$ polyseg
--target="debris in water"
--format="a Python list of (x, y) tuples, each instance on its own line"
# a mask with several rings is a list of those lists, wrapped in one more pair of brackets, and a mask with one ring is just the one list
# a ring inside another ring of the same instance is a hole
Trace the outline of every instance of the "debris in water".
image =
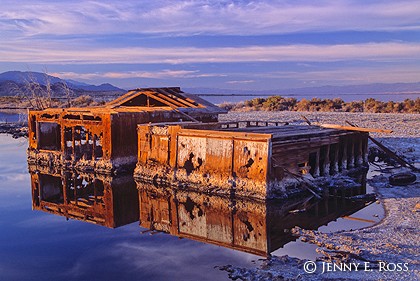
[(402, 172), (390, 176), (389, 179), (389, 183), (392, 185), (396, 185), (401, 186), (408, 185), (415, 182), (416, 180), (416, 175), (410, 172)]

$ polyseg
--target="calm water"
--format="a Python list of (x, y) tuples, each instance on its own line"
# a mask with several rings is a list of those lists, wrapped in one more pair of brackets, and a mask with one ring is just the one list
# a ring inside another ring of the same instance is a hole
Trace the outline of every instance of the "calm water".
[(0, 112), (0, 123), (23, 122), (21, 121), (26, 122), (27, 120), (27, 116), (26, 114), (22, 114), (8, 113)]
[[(406, 99), (410, 99), (414, 100), (420, 97), (420, 93), (406, 94), (396, 94), (392, 93), (386, 94), (368, 94), (364, 95), (360, 94), (327, 94), (297, 94), (285, 95), (279, 94), (283, 97), (287, 97), (296, 98), (297, 100), (306, 99), (318, 98), (325, 99), (333, 99), (338, 97), (342, 99), (346, 102), (357, 101), (363, 101), (369, 98), (373, 98), (377, 100), (385, 102), (390, 101), (400, 102)], [(269, 96), (230, 96), (226, 97), (220, 96), (201, 96), (202, 98), (211, 102), (215, 104), (219, 104), (225, 102), (238, 102), (252, 99), (259, 97), (266, 98)], [(274, 92), (273, 95), (277, 95)]]
[[(361, 228), (380, 220), (375, 214), (383, 215), (382, 207), (374, 203), (365, 208), (363, 203), (351, 203), (334, 199), (318, 202), (308, 198), (303, 205), (296, 202), (266, 204), (229, 198), (216, 198), (191, 192), (177, 192), (157, 190), (152, 186), (144, 186), (126, 179), (97, 178), (86, 175), (62, 174), (30, 168), (29, 174), (26, 160), (26, 142), (0, 134), (0, 257), (0, 280), (227, 280), (227, 273), (214, 268), (218, 265), (255, 266), (254, 261), (267, 251), (277, 255), (287, 254), (303, 258), (315, 258), (315, 246), (297, 242), (283, 230), (293, 226), (298, 222), (304, 227), (319, 228), (324, 231)], [(109, 227), (74, 219), (81, 214), (86, 219)], [(139, 196), (140, 206), (136, 200), (125, 200), (134, 193)], [(344, 215), (371, 221), (365, 222), (339, 217)], [(141, 219), (141, 227), (138, 222), (128, 223), (137, 214)], [(288, 212), (306, 207), (307, 212)], [(44, 211), (31, 210), (39, 208), (44, 205)], [(31, 193), (43, 195), (33, 197)], [(173, 235), (164, 234), (161, 229)], [(45, 199), (44, 203), (40, 202), (41, 197)], [(114, 229), (108, 226), (121, 226)], [(148, 231), (150, 227), (155, 231)]]

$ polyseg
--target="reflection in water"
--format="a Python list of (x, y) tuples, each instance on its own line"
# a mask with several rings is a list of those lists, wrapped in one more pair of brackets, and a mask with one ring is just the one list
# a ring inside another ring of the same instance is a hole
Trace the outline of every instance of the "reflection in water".
[(364, 200), (353, 200), (345, 199), (356, 195), (365, 194), (366, 190), (365, 180), (362, 180), (362, 184), (351, 188), (334, 189), (325, 200), (317, 200), (312, 197), (302, 197), (290, 200), (281, 200), (259, 201), (211, 195), (188, 190), (175, 190), (170, 188), (156, 187), (154, 185), (137, 182), (140, 196), (140, 226), (157, 231), (162, 231), (176, 236), (218, 245), (262, 256), (267, 256), (277, 249), (282, 247), (287, 243), (296, 239), (291, 235), (289, 230), (295, 226), (299, 226), (306, 229), (315, 229), (327, 223), (340, 217), (349, 215), (365, 207), (368, 202)]
[(30, 166), (32, 189), (32, 204), (34, 210), (39, 210), (73, 219), (81, 220), (113, 228), (140, 220), (140, 225), (153, 231), (164, 232), (180, 237), (217, 245), (262, 256), (266, 256), (295, 239), (288, 231), (296, 225), (306, 229), (315, 229), (340, 217), (349, 215), (365, 207), (368, 201), (364, 200), (350, 200), (345, 198), (366, 193), (364, 177), (361, 184), (351, 188), (335, 189), (323, 200), (318, 200), (312, 196), (302, 196), (296, 199), (261, 201), (234, 197), (211, 195), (188, 190), (159, 187), (150, 184), (135, 182), (131, 176), (111, 177), (88, 174), (75, 174), (65, 171), (53, 172)]
[(73, 219), (81, 220), (113, 228), (125, 225), (139, 220), (138, 209), (138, 193), (133, 178), (128, 176), (116, 178), (89, 174), (77, 174), (66, 171), (56, 172), (41, 172), (35, 167), (30, 166), (31, 181), (32, 189), (32, 206), (34, 210), (39, 210)]

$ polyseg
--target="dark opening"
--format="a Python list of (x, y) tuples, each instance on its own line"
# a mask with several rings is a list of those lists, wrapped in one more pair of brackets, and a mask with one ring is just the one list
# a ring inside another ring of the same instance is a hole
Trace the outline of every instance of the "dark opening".
[(337, 149), (339, 144), (338, 143), (336, 144), (331, 144), (330, 149), (329, 160), (330, 158), (330, 170), (328, 171), (330, 175), (332, 175), (337, 172), (336, 169), (336, 165), (338, 165), (337, 161), (338, 157), (338, 155), (335, 155), (338, 153), (338, 149)]
[(68, 115), (64, 115), (63, 118), (64, 119), (80, 120), (80, 118), (81, 120), (80, 115), (66, 114)]
[(157, 107), (168, 106), (168, 105), (161, 102), (146, 95), (142, 94), (122, 104), (122, 106), (136, 106), (153, 107)]
[(48, 122), (40, 122), (38, 123), (39, 129), (39, 133), (40, 135), (38, 136), (39, 146), (40, 149), (49, 150), (53, 150), (57, 151), (60, 150), (61, 146), (61, 134), (60, 125), (56, 123)]
[(313, 152), (309, 154), (309, 161), (310, 171), (309, 171), (312, 176), (314, 176), (316, 167), (317, 156), (317, 152)]
[(95, 205), (104, 205), (104, 188), (103, 184), (100, 180), (85, 178), (79, 175), (67, 178), (67, 195), (68, 203), (76, 205), (82, 208), (89, 208)]
[(56, 114), (49, 114), (45, 113), (41, 115), (42, 118), (53, 119), (58, 119), (58, 115)]
[(73, 149), (73, 137), (72, 132), (73, 132), (71, 127), (65, 127), (64, 130), (64, 138), (65, 144), (64, 151), (65, 159), (67, 160), (71, 160), (71, 157)]
[(101, 118), (98, 116), (87, 115), (83, 115), (83, 119), (85, 120), (100, 121), (101, 121)]
[(95, 159), (98, 160), (102, 158), (103, 157), (102, 140), (103, 135), (102, 132), (99, 136), (95, 134), (94, 137), (93, 142), (94, 140), (94, 151)]
[(48, 175), (40, 174), (39, 176), (40, 182), (40, 186), (41, 190), (40, 195), (42, 201), (44, 201), (54, 203), (64, 203), (63, 190), (62, 186), (63, 187), (61, 178)]
[(31, 129), (33, 133), (33, 138), (31, 139), (35, 140), (37, 137), (36, 122), (36, 116), (31, 116)]

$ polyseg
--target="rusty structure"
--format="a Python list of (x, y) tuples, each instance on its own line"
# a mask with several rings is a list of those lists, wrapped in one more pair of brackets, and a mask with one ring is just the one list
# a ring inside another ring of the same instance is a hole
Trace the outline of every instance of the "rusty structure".
[(366, 193), (366, 183), (348, 188), (330, 190), (331, 196), (321, 200), (317, 200), (312, 196), (283, 200), (254, 200), (247, 198), (238, 198), (234, 196), (222, 196), (189, 190), (159, 187), (141, 182), (136, 182), (139, 190), (140, 225), (153, 231), (164, 232), (174, 236), (190, 239), (246, 252), (266, 257), (289, 242), (296, 240), (289, 230), (296, 226), (306, 229), (315, 229), (341, 217), (346, 217), (365, 207), (369, 203), (369, 199), (354, 201), (347, 199), (352, 196)]
[(52, 166), (70, 170), (108, 174), (134, 173), (135, 178), (158, 185), (186, 186), (203, 191), (213, 191), (228, 194), (234, 193), (241, 196), (265, 199), (287, 193), (285, 185), (286, 180), (293, 179), (305, 182), (309, 179), (343, 173), (350, 169), (363, 166), (367, 161), (367, 153), (368, 133), (360, 128), (345, 129), (318, 126), (292, 125), (276, 122), (243, 121), (239, 122), (218, 122), (218, 117), (224, 110), (196, 96), (185, 93), (178, 88), (144, 88), (130, 91), (126, 94), (100, 107), (53, 109), (29, 112), (29, 137), (28, 162), (33, 165)]
[(65, 168), (76, 169), (80, 171), (92, 171), (106, 174), (132, 172), (137, 160), (137, 135), (136, 128), (138, 124), (147, 123), (183, 121), (217, 122), (219, 114), (225, 111), (196, 96), (182, 92), (179, 88), (145, 88), (132, 90), (117, 99), (102, 106), (83, 108), (51, 108), (40, 111), (31, 110), (28, 117), (29, 135), (29, 146), (28, 153), (29, 163), (47, 166), (59, 166)]
[(32, 200), (32, 210), (38, 210), (72, 219), (80, 220), (100, 225), (111, 228), (119, 227), (139, 220), (139, 206), (138, 193), (135, 182), (131, 176), (124, 176), (116, 178), (104, 175), (100, 176), (91, 174), (84, 173), (80, 174), (67, 171), (51, 171), (34, 166), (29, 166), (31, 178)]
[(291, 125), (275, 122), (265, 122), (246, 121), (226, 123), (209, 123), (187, 122), (168, 124), (147, 124), (138, 126), (138, 161), (134, 175), (137, 179), (157, 185), (170, 185), (176, 187), (187, 187), (208, 192), (213, 191), (220, 193), (265, 199), (286, 193), (285, 180), (292, 179), (305, 183), (310, 179), (342, 173), (367, 163), (367, 155), (368, 133), (364, 132), (332, 129), (317, 126)]

